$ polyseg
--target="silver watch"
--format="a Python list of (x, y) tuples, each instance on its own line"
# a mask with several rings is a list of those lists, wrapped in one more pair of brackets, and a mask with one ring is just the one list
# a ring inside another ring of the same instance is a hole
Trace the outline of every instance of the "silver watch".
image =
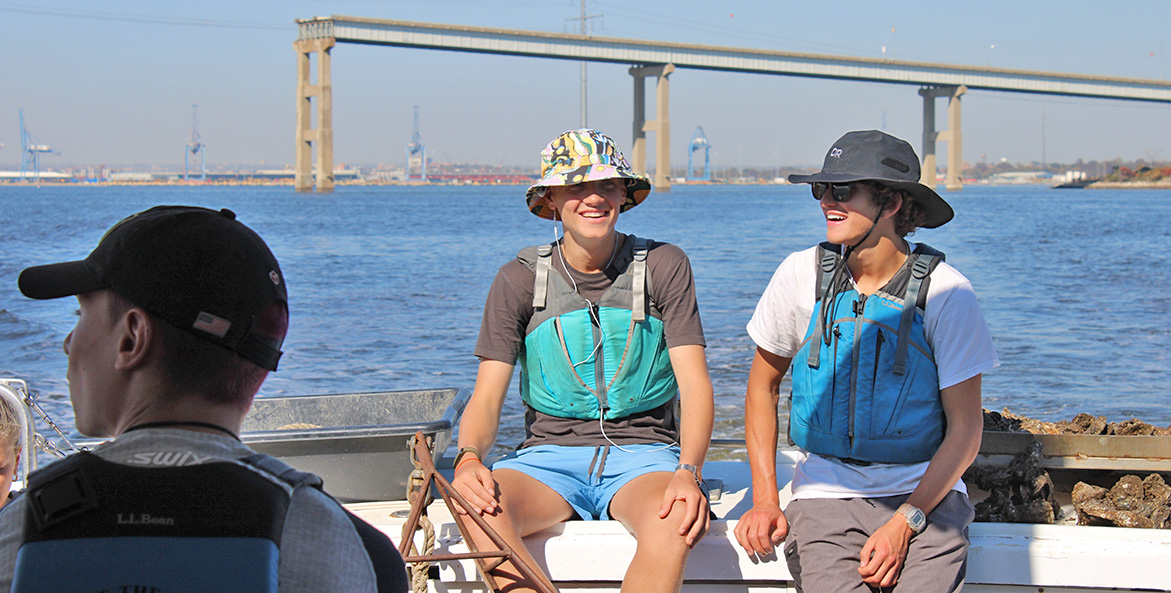
[(923, 532), (927, 525), (927, 519), (922, 510), (912, 505), (904, 503), (898, 508), (896, 512), (904, 516), (910, 529), (917, 535)]

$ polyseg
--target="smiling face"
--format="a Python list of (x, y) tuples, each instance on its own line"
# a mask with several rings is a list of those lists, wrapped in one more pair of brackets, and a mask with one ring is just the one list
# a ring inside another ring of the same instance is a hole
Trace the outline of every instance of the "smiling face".
[[(826, 237), (829, 242), (842, 245), (852, 245), (864, 237), (879, 214), (880, 208), (875, 199), (875, 188), (864, 182), (851, 183), (849, 198), (844, 201), (839, 201), (835, 198), (832, 188), (827, 188), (822, 194), (819, 201), (826, 223)], [(882, 218), (872, 234), (873, 239), (887, 231), (887, 226), (893, 233), (893, 225), (889, 223), (890, 217), (898, 208), (898, 203), (893, 203), (882, 209)]]
[(614, 230), (621, 207), (626, 197), (626, 185), (623, 179), (614, 178), (563, 186), (551, 186), (546, 197), (555, 209), (557, 218), (563, 222), (566, 237), (580, 245), (587, 245), (610, 237)]

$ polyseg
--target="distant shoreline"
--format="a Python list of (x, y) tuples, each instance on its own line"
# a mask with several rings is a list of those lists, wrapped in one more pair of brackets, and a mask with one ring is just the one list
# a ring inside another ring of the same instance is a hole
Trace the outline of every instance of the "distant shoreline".
[[(129, 180), (109, 181), (89, 181), (44, 179), (38, 184), (16, 181), (8, 182), (0, 181), (0, 188), (42, 185), (56, 187), (155, 187), (166, 188), (189, 187), (294, 187), (292, 180), (256, 180), (194, 181), (133, 181)], [(335, 182), (335, 187), (374, 187), (393, 186), (397, 187), (456, 186), (525, 186), (532, 182), (520, 183), (507, 181), (491, 182), (462, 181), (458, 182), (380, 181), (376, 180), (368, 181), (340, 180)], [(1136, 181), (1123, 182), (1109, 181), (1099, 181), (1082, 187), (1086, 189), (1171, 189), (1171, 180), (1165, 179), (1156, 182)], [(671, 187), (722, 185), (789, 185), (764, 180), (754, 181), (738, 181), (716, 183), (674, 182)], [(965, 186), (980, 186), (1049, 185), (1043, 182), (1027, 183), (991, 183), (981, 180), (965, 180)]]
[(1088, 189), (1171, 189), (1171, 180), (1162, 180), (1155, 182), (1113, 182), (1099, 181), (1085, 187)]

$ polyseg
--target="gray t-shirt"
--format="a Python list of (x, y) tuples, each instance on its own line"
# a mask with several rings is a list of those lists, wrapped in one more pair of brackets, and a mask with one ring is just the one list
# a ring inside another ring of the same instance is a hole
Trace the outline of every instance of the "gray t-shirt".
[[(603, 435), (598, 421), (556, 417), (539, 412), (526, 406), (526, 438), (519, 448), (545, 444), (568, 446), (586, 446), (659, 442), (668, 443), (678, 440), (678, 397), (657, 408), (625, 418), (605, 421)], [(487, 297), (479, 336), (474, 353), (479, 358), (516, 364), (524, 345), (526, 327), (534, 311), (532, 304), (535, 273), (514, 258), (500, 268)], [(683, 250), (671, 244), (651, 241), (647, 258), (648, 284), (653, 310), (663, 321), (667, 349), (685, 345), (705, 345), (690, 262)], [(612, 265), (602, 272), (587, 274), (562, 263), (559, 249), (552, 253), (552, 269), (577, 285), (579, 295), (595, 303), (624, 270)], [(624, 244), (633, 242), (633, 236), (618, 234)]]
[[(343, 509), (325, 494), (312, 487), (301, 487), (294, 490), (282, 534), (278, 575), (280, 593), (316, 593), (325, 591), (374, 592), (376, 588), (373, 568), (361, 540)], [(153, 466), (182, 466), (239, 459), (256, 453), (243, 444), (227, 436), (177, 429), (141, 429), (129, 433), (95, 448), (94, 453), (104, 460), (126, 465)], [(20, 546), (28, 496), (21, 496), (0, 509), (0, 591), (10, 591), (17, 553)], [(60, 569), (68, 570), (69, 558), (62, 558)]]

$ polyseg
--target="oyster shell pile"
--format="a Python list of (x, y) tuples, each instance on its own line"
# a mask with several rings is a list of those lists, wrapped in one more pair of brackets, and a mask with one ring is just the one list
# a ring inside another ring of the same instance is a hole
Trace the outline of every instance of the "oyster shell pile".
[(1134, 475), (1125, 475), (1110, 489), (1079, 482), (1073, 488), (1072, 494), (1078, 525), (1114, 525), (1124, 527), (1153, 528), (1171, 529), (1171, 486), (1167, 485), (1160, 474), (1152, 473), (1144, 479)]
[(970, 477), (976, 486), (989, 492), (988, 496), (975, 504), (975, 521), (986, 522), (1027, 523), (1054, 523), (1062, 514), (1061, 508), (1054, 495), (1055, 487), (1048, 473), (1041, 466), (1042, 443), (1034, 441), (1022, 452), (1016, 455), (1008, 466), (985, 466), (972, 468)]
[(1068, 421), (1046, 422), (1015, 414), (1004, 408), (1000, 413), (984, 409), (984, 430), (1004, 432), (1029, 432), (1035, 434), (1073, 434), (1130, 436), (1171, 435), (1171, 426), (1161, 428), (1134, 418), (1120, 422), (1108, 422), (1105, 416), (1095, 416), (1085, 413), (1079, 413)]

